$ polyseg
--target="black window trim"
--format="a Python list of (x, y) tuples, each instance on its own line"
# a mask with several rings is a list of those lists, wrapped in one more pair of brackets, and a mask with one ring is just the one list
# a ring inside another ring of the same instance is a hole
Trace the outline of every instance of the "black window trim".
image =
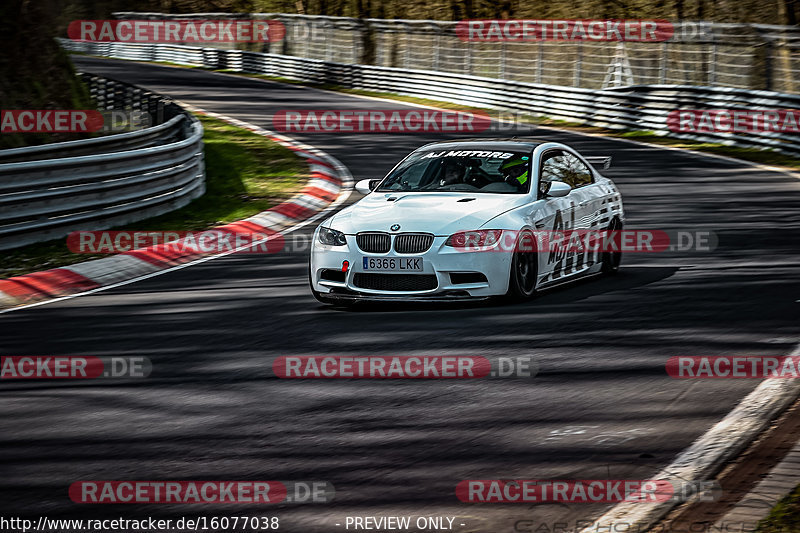
[(591, 178), (591, 181), (577, 187), (573, 187), (574, 190), (588, 186), (596, 183), (596, 177), (593, 168), (581, 155), (570, 149), (559, 147), (552, 147), (543, 151), (539, 159), (539, 169), (537, 175), (537, 194), (541, 198), (545, 197), (541, 195), (539, 186), (541, 179), (543, 166), (546, 159), (551, 152), (563, 152), (568, 153), (576, 157), (588, 170)]

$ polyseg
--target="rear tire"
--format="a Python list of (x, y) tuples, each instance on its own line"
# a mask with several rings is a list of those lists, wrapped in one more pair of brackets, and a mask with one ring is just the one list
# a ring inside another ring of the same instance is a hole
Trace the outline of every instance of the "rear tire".
[[(610, 275), (616, 275), (619, 270), (622, 257), (622, 251), (608, 251), (602, 253), (601, 262), (602, 266), (601, 270), (603, 274)], [(621, 231), (623, 227), (622, 223), (615, 217), (610, 223), (606, 231)]]
[(517, 242), (511, 264), (509, 279), (509, 286), (506, 295), (506, 299), (512, 301), (523, 301), (532, 298), (536, 292), (536, 286), (538, 275), (538, 257), (536, 251), (522, 251), (518, 249), (520, 242), (533, 242), (534, 236), (529, 232), (523, 232)]

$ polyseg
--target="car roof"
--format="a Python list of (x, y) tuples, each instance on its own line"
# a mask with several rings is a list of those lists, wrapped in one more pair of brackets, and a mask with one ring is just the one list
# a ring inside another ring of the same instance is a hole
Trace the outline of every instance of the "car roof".
[(536, 141), (528, 139), (506, 138), (483, 138), (479, 139), (464, 139), (430, 143), (423, 146), (418, 149), (426, 151), (433, 150), (479, 150), (530, 151), (543, 143), (540, 141)]

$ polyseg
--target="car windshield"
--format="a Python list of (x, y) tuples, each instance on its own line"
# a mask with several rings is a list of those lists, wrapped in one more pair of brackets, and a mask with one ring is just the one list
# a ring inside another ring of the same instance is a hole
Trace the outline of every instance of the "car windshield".
[(480, 193), (493, 193), (520, 194), (528, 192), (530, 179), (530, 152), (518, 152), (478, 150), (434, 150), (413, 153), (396, 168), (382, 181), (377, 190), (382, 192), (399, 191), (427, 192), (448, 191), (460, 191)]

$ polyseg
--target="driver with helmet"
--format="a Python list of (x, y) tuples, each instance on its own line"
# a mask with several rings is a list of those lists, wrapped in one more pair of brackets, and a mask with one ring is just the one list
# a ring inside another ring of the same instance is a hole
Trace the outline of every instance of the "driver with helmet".
[(523, 189), (529, 178), (528, 164), (529, 162), (527, 157), (514, 157), (504, 162), (500, 168), (502, 174), (505, 182), (515, 186), (519, 189)]

